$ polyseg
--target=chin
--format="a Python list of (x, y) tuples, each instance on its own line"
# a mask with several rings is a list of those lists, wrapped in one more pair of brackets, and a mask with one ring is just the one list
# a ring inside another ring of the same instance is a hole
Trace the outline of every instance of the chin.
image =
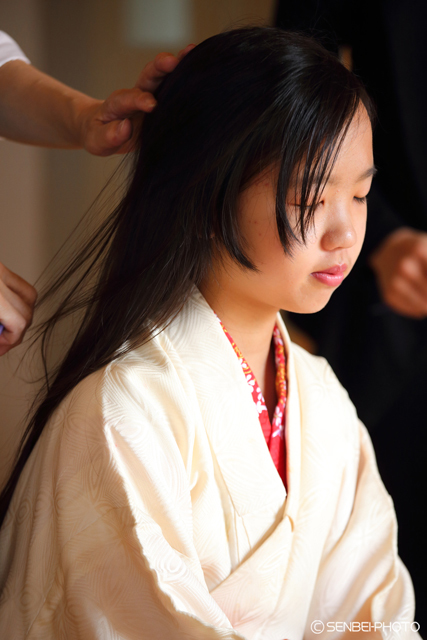
[(332, 292), (328, 296), (321, 299), (304, 301), (305, 302), (294, 307), (285, 310), (293, 313), (304, 314), (313, 314), (318, 312), (325, 308), (331, 298)]

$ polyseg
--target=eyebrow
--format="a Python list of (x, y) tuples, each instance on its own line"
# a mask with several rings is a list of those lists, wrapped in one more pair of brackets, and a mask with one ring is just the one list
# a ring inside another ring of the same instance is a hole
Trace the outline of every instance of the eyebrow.
[(377, 168), (373, 165), (368, 169), (361, 174), (356, 181), (356, 182), (360, 182), (370, 177), (374, 177), (375, 176), (377, 172)]
[[(358, 183), (363, 181), (371, 177), (375, 176), (377, 172), (377, 168), (373, 165), (363, 172), (359, 176), (354, 183)], [(319, 178), (315, 177), (314, 176), (313, 182), (313, 186), (318, 186), (320, 182)], [(332, 185), (336, 184), (336, 182), (333, 178), (329, 178), (326, 182)]]

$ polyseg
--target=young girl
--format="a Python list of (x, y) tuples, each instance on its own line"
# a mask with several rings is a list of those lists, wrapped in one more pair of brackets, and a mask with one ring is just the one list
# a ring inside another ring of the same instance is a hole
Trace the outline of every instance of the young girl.
[[(396, 553), (396, 527), (392, 503), (380, 480), (368, 436), (327, 363), (291, 344), (278, 309), (310, 313), (322, 308), (354, 264), (362, 244), (366, 219), (366, 198), (374, 172), (371, 136), (371, 104), (359, 81), (316, 43), (297, 35), (264, 28), (231, 31), (209, 39), (190, 52), (157, 92), (158, 109), (145, 120), (133, 175), (124, 200), (70, 268), (71, 273), (83, 266), (83, 283), (99, 267), (97, 283), (86, 298), (86, 313), (73, 343), (33, 417), (18, 463), (3, 494), (5, 518), (1, 533), (0, 583), (3, 589), (0, 622), (3, 638), (62, 639), (224, 639), (291, 640), (320, 637), (413, 637), (413, 598), (410, 579)], [(72, 305), (71, 295), (46, 329)], [(75, 306), (83, 303), (78, 287)]]

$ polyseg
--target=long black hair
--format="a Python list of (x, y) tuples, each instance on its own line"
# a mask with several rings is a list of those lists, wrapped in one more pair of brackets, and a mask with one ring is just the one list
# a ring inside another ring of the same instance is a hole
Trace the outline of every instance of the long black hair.
[[(371, 117), (372, 108), (361, 82), (316, 42), (301, 35), (269, 28), (253, 27), (226, 32), (210, 38), (191, 51), (157, 90), (158, 107), (152, 114), (146, 116), (140, 133), (140, 144), (126, 195), (43, 298), (47, 298), (78, 274), (77, 281), (41, 330), (42, 355), (45, 359), (51, 332), (59, 320), (79, 308), (85, 313), (69, 350), (56, 370), (49, 376), (29, 421), (15, 466), (1, 497), (0, 518), (3, 518), (22, 469), (50, 416), (69, 392), (82, 379), (112, 361), (115, 357), (151, 339), (177, 315), (191, 292), (210, 268), (214, 249), (225, 251), (245, 269), (256, 269), (247, 256), (236, 217), (238, 195), (251, 179), (269, 166), (278, 166), (276, 213), (278, 231), (284, 250), (290, 252), (294, 242), (304, 242), (305, 232), (312, 219), (316, 197), (333, 164), (342, 138), (361, 104)], [(299, 229), (294, 231), (288, 222), (285, 204), (291, 178), (296, 172), (300, 177), (298, 188), (301, 202)]]

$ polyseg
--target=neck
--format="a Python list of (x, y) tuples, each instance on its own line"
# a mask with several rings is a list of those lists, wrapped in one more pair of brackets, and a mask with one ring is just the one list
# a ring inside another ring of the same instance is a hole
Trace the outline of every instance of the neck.
[(272, 335), (276, 320), (276, 315), (278, 310), (269, 308), (261, 309), (253, 304), (237, 291), (221, 287), (220, 281), (211, 279), (203, 282), (199, 288), (208, 303), (218, 316), (243, 354), (257, 380), (268, 406), (267, 398), (274, 400), (275, 395), (274, 386), (274, 357), (271, 348)]

